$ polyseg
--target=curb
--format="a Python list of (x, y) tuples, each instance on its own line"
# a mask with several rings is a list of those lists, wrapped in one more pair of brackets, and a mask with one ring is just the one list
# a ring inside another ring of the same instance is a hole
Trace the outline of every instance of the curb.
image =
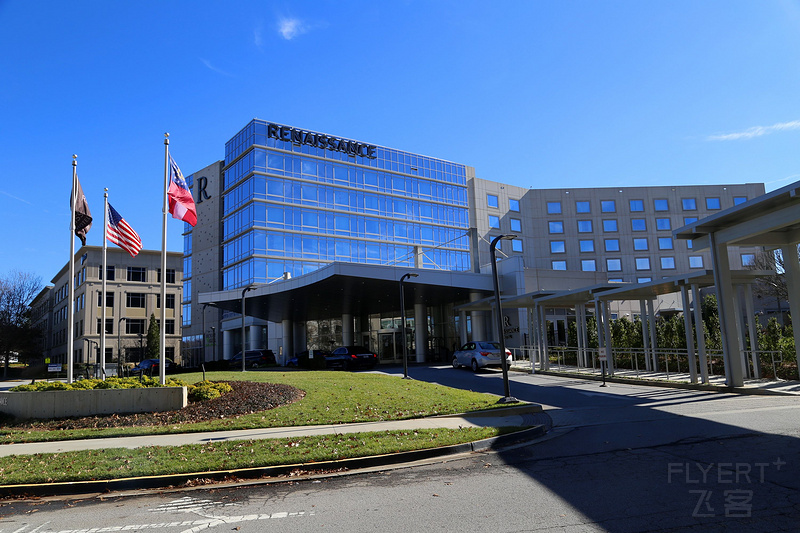
[[(610, 376), (606, 376), (605, 381), (611, 383), (628, 384), (659, 387), (666, 388), (674, 388), (703, 391), (725, 393), (733, 393), (747, 395), (780, 396), (796, 396), (798, 395), (777, 390), (745, 387), (731, 387), (723, 385), (699, 384), (680, 382), (669, 382), (649, 380), (634, 378), (623, 378)], [(602, 376), (589, 375), (581, 373), (571, 372), (561, 372), (536, 370), (535, 374), (582, 379), (594, 381), (603, 381)], [(531, 373), (529, 369), (526, 373)]]
[[(358, 473), (361, 469), (398, 466), (407, 463), (465, 453), (497, 450), (540, 438), (547, 433), (550, 424), (541, 424), (523, 430), (478, 441), (443, 447), (332, 461), (230, 470), (106, 480), (16, 485), (0, 485), (0, 497), (7, 498), (84, 495), (89, 494), (148, 489), (186, 489), (190, 481), (199, 479), (204, 481), (247, 480), (251, 484), (285, 482), (290, 475), (292, 480), (329, 477)], [(214, 488), (204, 483), (192, 486), (192, 488)]]

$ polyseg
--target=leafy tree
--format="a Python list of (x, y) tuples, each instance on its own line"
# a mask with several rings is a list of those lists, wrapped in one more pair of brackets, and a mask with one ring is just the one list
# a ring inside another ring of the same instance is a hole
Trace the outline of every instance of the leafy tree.
[(156, 319), (154, 314), (151, 314), (147, 331), (145, 353), (146, 351), (146, 358), (151, 359), (158, 359), (160, 355), (160, 331), (158, 322)]
[(3, 359), (4, 369), (4, 376), (7, 376), (9, 361), (13, 353), (24, 360), (36, 351), (41, 334), (32, 326), (30, 304), (43, 287), (40, 278), (30, 273), (14, 271), (7, 276), (0, 279), (0, 355)]

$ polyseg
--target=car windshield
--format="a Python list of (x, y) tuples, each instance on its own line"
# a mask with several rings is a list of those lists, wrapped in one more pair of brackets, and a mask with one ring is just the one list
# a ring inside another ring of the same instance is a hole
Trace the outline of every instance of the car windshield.
[(500, 348), (499, 343), (495, 342), (480, 342), (478, 344), (481, 349), (490, 349), (499, 350)]

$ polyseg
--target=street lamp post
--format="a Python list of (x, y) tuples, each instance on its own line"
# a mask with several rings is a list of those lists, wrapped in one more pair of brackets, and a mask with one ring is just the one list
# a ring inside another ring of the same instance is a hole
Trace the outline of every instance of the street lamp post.
[(215, 334), (216, 326), (211, 326), (212, 337), (213, 355), (212, 361), (216, 362), (217, 360), (216, 337)]
[(250, 291), (255, 290), (255, 287), (249, 286), (242, 289), (241, 308), (242, 321), (241, 325), (242, 345), (241, 355), (242, 353), (242, 372), (246, 372), (246, 337), (245, 314), (246, 307), (245, 309), (246, 302), (245, 297), (247, 292)]
[(500, 399), (498, 403), (517, 403), (519, 400), (511, 396), (508, 374), (508, 364), (506, 354), (505, 341), (503, 328), (502, 309), (499, 288), (499, 284), (496, 261), (496, 249), (497, 243), (501, 240), (511, 240), (515, 238), (515, 235), (499, 235), (493, 239), (490, 245), (490, 254), (493, 278), (496, 313), (496, 328), (500, 346), (502, 367), (504, 390), (504, 397)]
[[(98, 357), (97, 355), (96, 360), (99, 364), (99, 344), (95, 341), (91, 339), (87, 338), (83, 339), (86, 340), (89, 344), (89, 352), (91, 351), (92, 345), (93, 344), (97, 346), (98, 348)], [(87, 353), (86, 361), (87, 363), (87, 375), (88, 373), (88, 366), (90, 363), (90, 354)], [(96, 373), (95, 376), (96, 378)]]
[(122, 317), (118, 319), (118, 324), (117, 328), (118, 332), (118, 364), (117, 375), (122, 378), (123, 370), (123, 366), (124, 360), (122, 348), (121, 343), (121, 325), (124, 320), (126, 320), (126, 317)]
[(418, 277), (418, 274), (412, 273), (405, 273), (399, 281), (401, 312), (401, 319), (402, 323), (401, 327), (403, 348), (403, 365), (404, 379), (409, 379), (408, 374), (408, 356), (406, 326), (406, 314), (405, 310), (404, 287), (403, 282), (407, 279), (413, 277)]
[(205, 362), (206, 347), (205, 334), (206, 330), (205, 311), (208, 306), (217, 307), (216, 303), (211, 302), (207, 303), (203, 303), (202, 313), (202, 345), (201, 356), (202, 354), (201, 360), (202, 359), (201, 363)]

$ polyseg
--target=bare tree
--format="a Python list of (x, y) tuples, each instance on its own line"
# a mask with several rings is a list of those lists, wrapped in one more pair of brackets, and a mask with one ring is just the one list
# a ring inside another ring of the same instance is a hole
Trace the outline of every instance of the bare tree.
[[(753, 270), (764, 270), (773, 271), (774, 274), (764, 277), (760, 277), (754, 287), (754, 291), (757, 296), (775, 301), (780, 312), (782, 303), (789, 300), (789, 294), (786, 282), (785, 273), (785, 264), (783, 255), (780, 250), (773, 250), (755, 254), (754, 261), (747, 267)], [(800, 260), (799, 256), (794, 259)]]
[(24, 357), (32, 352), (39, 334), (32, 326), (30, 304), (42, 288), (41, 279), (31, 273), (12, 271), (9, 275), (0, 279), (0, 357), (3, 357), (4, 365), (4, 376), (7, 376), (9, 362), (13, 353)]

